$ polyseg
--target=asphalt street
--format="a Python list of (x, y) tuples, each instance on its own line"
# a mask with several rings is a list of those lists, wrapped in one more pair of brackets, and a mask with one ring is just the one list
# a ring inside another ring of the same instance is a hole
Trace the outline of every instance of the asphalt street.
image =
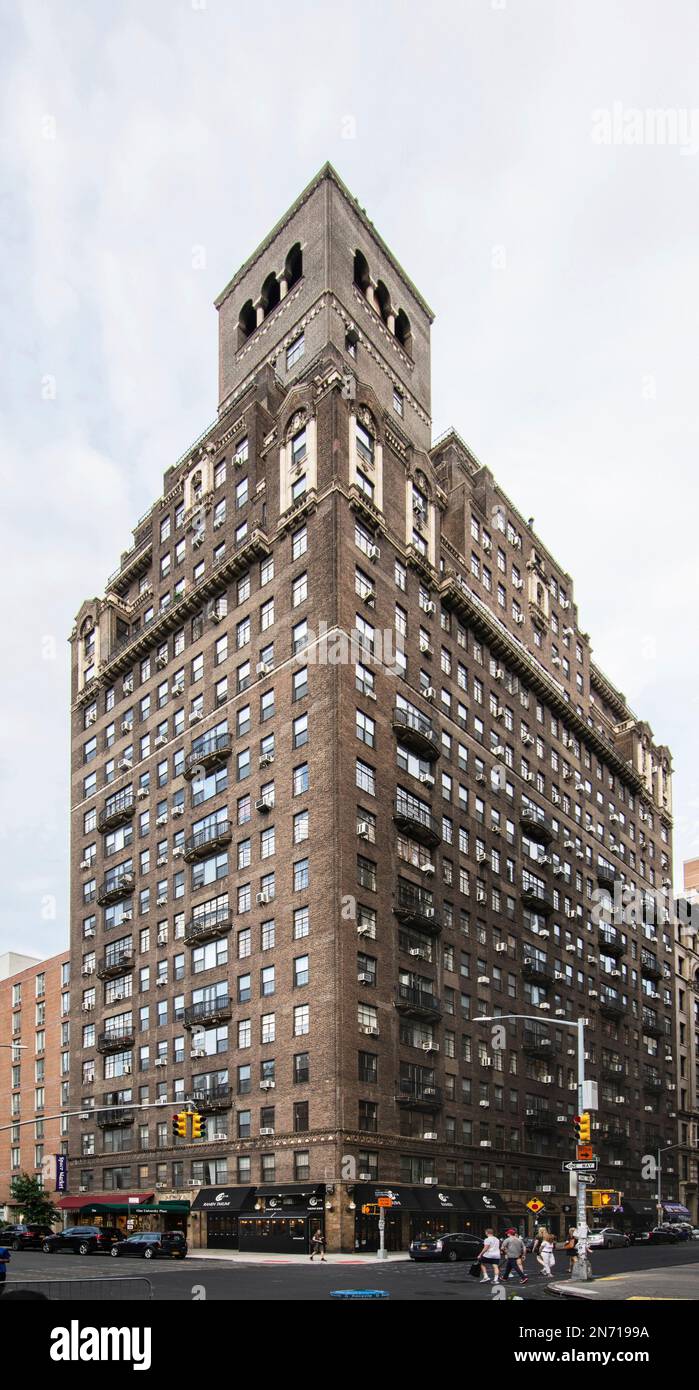
[[(233, 1263), (190, 1256), (183, 1262), (115, 1261), (103, 1256), (43, 1255), (40, 1251), (13, 1254), (5, 1289), (30, 1280), (33, 1286), (49, 1281), (62, 1285), (54, 1291), (74, 1300), (147, 1298), (151, 1289), (155, 1301), (310, 1301), (327, 1300), (333, 1290), (370, 1288), (386, 1290), (391, 1298), (405, 1301), (432, 1300), (488, 1301), (493, 1290), (470, 1277), (467, 1264), (415, 1263), (409, 1261), (336, 1264)], [(593, 1271), (600, 1275), (670, 1266), (676, 1268), (699, 1264), (699, 1241), (681, 1245), (596, 1252)], [(529, 1283), (521, 1287), (512, 1280), (505, 1288), (527, 1301), (549, 1298), (534, 1259), (528, 1258)], [(567, 1258), (559, 1254), (554, 1274), (559, 1281), (567, 1273)]]

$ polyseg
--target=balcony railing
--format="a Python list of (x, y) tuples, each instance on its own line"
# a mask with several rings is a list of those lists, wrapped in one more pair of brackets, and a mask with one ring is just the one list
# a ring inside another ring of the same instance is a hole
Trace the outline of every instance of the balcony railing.
[(419, 987), (400, 984), (397, 991), (396, 1000), (396, 1007), (400, 1012), (417, 1017), (439, 1017), (441, 1013), (441, 1005), (439, 999), (430, 992)]
[(557, 1122), (555, 1112), (547, 1106), (530, 1106), (525, 1108), (525, 1126), (530, 1129), (549, 1130), (555, 1127)]
[(398, 795), (396, 799), (394, 814), (394, 820), (399, 827), (423, 844), (433, 847), (441, 842), (441, 828), (438, 820), (409, 798)]
[(117, 901), (129, 895), (134, 890), (135, 880), (134, 872), (125, 872), (114, 878), (105, 879), (100, 886), (97, 896), (98, 903), (103, 906)]
[(553, 969), (547, 962), (539, 960), (535, 957), (524, 957), (522, 964), (522, 973), (524, 978), (530, 981), (545, 983), (553, 982), (554, 974)]
[(644, 1090), (651, 1092), (661, 1092), (664, 1087), (663, 1079), (658, 1073), (647, 1073), (643, 1075), (642, 1085)]
[(404, 885), (399, 885), (397, 899), (394, 905), (394, 912), (403, 921), (433, 932), (441, 931), (441, 924), (437, 918), (436, 911), (431, 895), (416, 887)]
[(223, 1021), (232, 1018), (232, 1002), (229, 995), (221, 995), (209, 1000), (204, 1000), (185, 1008), (184, 1015), (184, 1026), (189, 1028), (198, 1023)]
[(653, 1011), (644, 1009), (642, 1016), (642, 1027), (643, 1031), (651, 1036), (659, 1037), (663, 1036), (665, 1031), (663, 1022)]
[(624, 942), (621, 935), (615, 928), (607, 926), (599, 926), (598, 931), (598, 943), (602, 951), (616, 957), (623, 955), (625, 950)]
[(527, 807), (523, 807), (520, 812), (520, 824), (535, 837), (548, 843), (554, 838), (556, 833), (551, 818), (543, 812), (539, 812)]
[(625, 1075), (625, 1069), (622, 1062), (603, 1061), (600, 1068), (602, 1078), (608, 1080), (621, 1080)]
[(540, 912), (547, 914), (551, 912), (553, 907), (553, 902), (552, 895), (546, 890), (542, 890), (535, 883), (523, 881), (521, 889), (521, 894), (523, 902), (529, 907)]
[(133, 788), (128, 788), (117, 796), (109, 800), (98, 816), (97, 825), (100, 832), (106, 831), (116, 828), (130, 820), (134, 813), (134, 804)]
[(99, 1110), (96, 1115), (97, 1123), (100, 1128), (105, 1128), (117, 1126), (124, 1126), (133, 1124), (135, 1119), (135, 1111), (119, 1107), (114, 1108)]
[(231, 842), (232, 834), (232, 828), (229, 820), (221, 820), (195, 833), (185, 841), (185, 850), (184, 857), (187, 862), (193, 862), (205, 856), (213, 849), (219, 848)]
[(528, 1055), (540, 1058), (552, 1056), (554, 1052), (554, 1038), (549, 1034), (545, 1034), (534, 1029), (524, 1028), (522, 1038), (522, 1050)]
[(102, 1053), (106, 1053), (132, 1047), (134, 1043), (135, 1035), (133, 1027), (118, 1031), (112, 1029), (98, 1035), (97, 1050)]
[(186, 944), (192, 945), (209, 940), (217, 939), (228, 933), (232, 928), (232, 915), (229, 907), (224, 909), (214, 909), (190, 919), (185, 930), (185, 940)]
[(190, 1098), (201, 1111), (215, 1111), (230, 1107), (232, 1103), (232, 1091), (229, 1083), (220, 1083), (203, 1088), (194, 1088), (191, 1092)]
[(443, 1102), (441, 1088), (431, 1083), (423, 1083), (407, 1080), (399, 1080), (396, 1084), (396, 1100), (399, 1105), (405, 1105), (428, 1110), (435, 1110), (441, 1108)]
[(630, 1142), (629, 1137), (621, 1126), (612, 1122), (606, 1122), (602, 1121), (598, 1133), (603, 1142), (615, 1144), (619, 1146), (627, 1146)]
[(603, 885), (612, 887), (619, 876), (617, 870), (611, 866), (598, 862), (596, 869), (597, 878), (599, 883)]
[(232, 744), (230, 733), (205, 736), (194, 746), (185, 761), (184, 776), (191, 780), (195, 775), (197, 768), (202, 767), (208, 771), (220, 766), (230, 756)]
[(600, 1012), (606, 1016), (613, 1019), (620, 1018), (627, 1012), (627, 1005), (621, 997), (611, 994), (600, 993), (599, 1004)]
[(133, 951), (122, 951), (116, 954), (108, 954), (100, 961), (96, 973), (100, 979), (107, 979), (115, 977), (131, 969), (134, 962)]
[(392, 718), (394, 732), (398, 735), (401, 741), (416, 752), (431, 761), (437, 759), (441, 752), (440, 738), (428, 719), (411, 711), (395, 707)]
[(641, 952), (640, 965), (642, 974), (657, 980), (662, 978), (663, 971), (656, 958), (650, 954), (642, 950)]

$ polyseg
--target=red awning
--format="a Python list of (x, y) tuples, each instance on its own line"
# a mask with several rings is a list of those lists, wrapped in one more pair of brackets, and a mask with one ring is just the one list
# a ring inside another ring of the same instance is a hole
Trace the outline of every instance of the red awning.
[(130, 1207), (136, 1207), (139, 1203), (152, 1200), (154, 1192), (138, 1193), (115, 1192), (111, 1194), (75, 1196), (68, 1196), (59, 1200), (58, 1207), (64, 1210), (76, 1210), (101, 1205), (123, 1208)]

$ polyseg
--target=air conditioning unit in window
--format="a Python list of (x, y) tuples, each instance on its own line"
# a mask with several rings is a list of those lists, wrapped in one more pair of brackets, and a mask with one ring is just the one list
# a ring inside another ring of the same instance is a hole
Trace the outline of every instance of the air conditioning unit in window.
[(379, 547), (373, 544), (368, 545), (367, 553), (368, 557), (373, 561), (379, 560), (381, 552)]
[(524, 620), (522, 614), (514, 614), (514, 620), (517, 625), (522, 625)]
[(429, 615), (433, 615), (436, 611), (436, 606), (434, 602), (428, 599), (423, 605), (423, 611)]
[(95, 927), (89, 926), (84, 929), (84, 939), (90, 939), (95, 937)]
[(265, 905), (272, 901), (272, 896), (267, 889), (257, 893), (256, 894), (256, 905)]
[(274, 1128), (269, 1126), (265, 1126), (260, 1128), (259, 1132), (260, 1136), (269, 1136), (274, 1135)]
[(176, 805), (172, 807), (172, 811), (171, 813), (173, 817), (180, 817), (184, 815), (184, 809), (185, 809), (183, 805)]
[(435, 783), (434, 777), (430, 774), (420, 774), (418, 779), (421, 784), (430, 787), (434, 787)]
[(179, 695), (183, 693), (184, 689), (184, 682), (181, 680), (175, 682), (171, 687), (171, 694), (175, 695)]
[(156, 898), (156, 905), (160, 907), (166, 905), (167, 901), (167, 896), (162, 895)]
[(199, 548), (203, 544), (205, 537), (205, 530), (203, 529), (196, 531), (193, 537), (192, 544), (193, 548)]
[(361, 1028), (362, 1033), (368, 1036), (379, 1036), (379, 1031), (378, 1027), (374, 1026), (362, 1025)]
[(560, 598), (560, 605), (563, 610), (567, 610), (570, 606), (570, 601), (564, 598)]
[(203, 718), (203, 711), (195, 710), (190, 713), (189, 718), (189, 724), (193, 723), (198, 722)]
[(86, 964), (82, 966), (81, 973), (84, 976), (89, 976), (95, 972), (95, 964)]
[(427, 700), (432, 701), (436, 698), (436, 691), (434, 687), (428, 686), (422, 690), (422, 694)]
[(166, 930), (157, 934), (157, 945), (161, 946), (166, 945), (168, 939), (167, 932)]
[(119, 770), (124, 772), (132, 770), (132, 761), (128, 758), (125, 757), (119, 760), (118, 765)]
[(369, 926), (362, 924), (358, 924), (357, 929), (357, 934), (363, 937), (371, 936), (371, 929)]
[(420, 865), (420, 872), (425, 875), (429, 876), (434, 875), (435, 871), (435, 867), (431, 862), (427, 862)]
[(566, 978), (564, 972), (556, 971), (554, 973), (554, 980), (562, 980)]
[(487, 899), (487, 895), (486, 895), (485, 891), (478, 889), (476, 895), (478, 903), (485, 903)]
[[(214, 520), (213, 525), (213, 529), (217, 530), (221, 529), (224, 525), (226, 520), (225, 516), (220, 516)], [(216, 619), (218, 622), (218, 617)]]
[(162, 1057), (157, 1057), (154, 1062), (155, 1067), (165, 1067), (167, 1064), (167, 1059)]
[(259, 812), (268, 811), (274, 808), (274, 801), (269, 797), (260, 797), (255, 802), (255, 809)]
[(80, 1185), (78, 1189), (80, 1193), (84, 1193), (88, 1191), (88, 1189), (87, 1185)]
[(132, 920), (133, 914), (131, 910), (127, 908), (122, 914), (122, 922), (128, 922)]
[(362, 838), (367, 839), (370, 835), (370, 826), (368, 822), (363, 820), (357, 822), (357, 835)]
[(123, 719), (121, 722), (121, 732), (126, 733), (130, 732), (133, 726), (131, 720), (127, 719)]
[(507, 944), (503, 942), (500, 942), (495, 944), (495, 951), (498, 953), (505, 953), (507, 950)]
[(131, 694), (133, 691), (133, 680), (130, 676), (124, 679), (122, 690), (124, 694)]
[(523, 580), (517, 577), (513, 577), (512, 581), (515, 588), (521, 591), (523, 587)]
[(80, 863), (80, 869), (84, 871), (89, 870), (92, 866), (92, 861), (88, 859), (83, 859)]
[(487, 856), (483, 851), (478, 851), (476, 855), (476, 861), (479, 863), (483, 863), (487, 861)]
[(374, 977), (370, 973), (366, 972), (359, 972), (357, 978), (359, 983), (366, 984), (370, 984), (374, 983)]
[(159, 653), (156, 659), (156, 665), (161, 669), (167, 665), (168, 661), (168, 656), (167, 652)]
[(439, 1052), (440, 1048), (438, 1043), (434, 1042), (423, 1042), (421, 1045), (423, 1051), (430, 1053), (433, 1052)]
[(155, 824), (158, 828), (167, 824), (167, 813), (161, 813), (156, 819)]
[(268, 753), (269, 754), (264, 754), (259, 757), (258, 764), (260, 768), (268, 767), (274, 763), (274, 754)]
[(205, 1051), (198, 1049), (190, 1049), (190, 1057), (192, 1060), (196, 1060), (204, 1058), (206, 1054)]
[(483, 1066), (489, 1067), (493, 1064), (491, 1055), (485, 1055), (479, 1060)]
[(477, 977), (477, 984), (487, 986), (490, 984), (490, 977), (487, 975), (481, 975)]
[(535, 741), (533, 737), (529, 734), (523, 734), (522, 737), (522, 741), (525, 745), (529, 746), (533, 746)]
[(265, 1090), (274, 1089), (276, 1084), (274, 1080), (267, 1079), (260, 1082), (260, 1088)]
[(96, 722), (97, 716), (94, 711), (90, 711), (87, 715), (85, 721), (86, 726), (92, 725)]
[(140, 787), (137, 793), (137, 799), (142, 800), (147, 799), (149, 795), (149, 790), (145, 787)]
[(486, 776), (482, 773), (477, 773), (475, 779), (477, 783), (482, 784), (486, 784)]

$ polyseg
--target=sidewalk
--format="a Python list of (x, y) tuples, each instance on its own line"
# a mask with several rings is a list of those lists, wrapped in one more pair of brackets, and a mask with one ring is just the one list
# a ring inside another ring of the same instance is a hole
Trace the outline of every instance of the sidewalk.
[[(297, 1265), (310, 1264), (309, 1254), (276, 1254), (261, 1252), (247, 1252), (205, 1249), (199, 1249), (189, 1246), (189, 1259), (199, 1259), (225, 1262), (234, 1264)], [(380, 1267), (389, 1262), (404, 1261), (409, 1258), (407, 1252), (397, 1252), (389, 1253), (385, 1260), (379, 1260), (375, 1253), (347, 1252), (326, 1254), (326, 1264), (331, 1265), (353, 1265), (373, 1268)], [(315, 1257), (313, 1264), (321, 1264), (319, 1258)]]
[(634, 1271), (597, 1278), (588, 1283), (578, 1283), (570, 1281), (554, 1282), (549, 1285), (548, 1292), (564, 1298), (595, 1301), (664, 1300), (678, 1300), (697, 1301), (699, 1297), (699, 1268), (695, 1264), (638, 1271)]

